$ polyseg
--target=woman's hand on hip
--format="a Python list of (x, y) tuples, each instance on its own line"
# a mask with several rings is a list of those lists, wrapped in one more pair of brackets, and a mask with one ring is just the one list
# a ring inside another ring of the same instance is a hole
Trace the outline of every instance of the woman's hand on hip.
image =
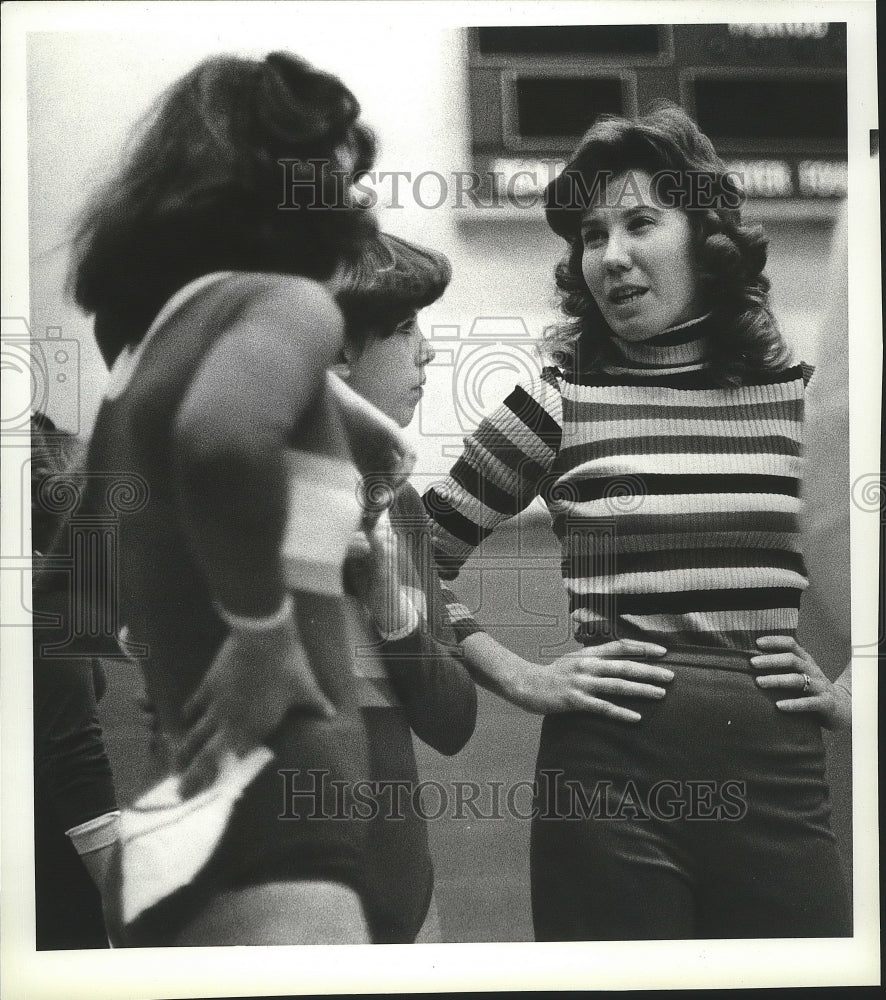
[(788, 636), (773, 635), (762, 637), (756, 641), (762, 652), (751, 658), (751, 665), (760, 674), (756, 682), (760, 687), (770, 689), (783, 689), (792, 696), (776, 702), (776, 706), (785, 713), (813, 712), (819, 715), (825, 728), (843, 732), (851, 727), (851, 693), (844, 687), (829, 680), (809, 653)]
[(665, 667), (642, 661), (638, 658), (659, 657), (666, 652), (665, 648), (656, 644), (630, 640), (618, 640), (570, 652), (546, 666), (524, 661), (524, 668), (519, 671), (516, 681), (513, 701), (528, 711), (543, 714), (572, 711), (582, 711), (628, 722), (635, 722), (641, 719), (640, 713), (616, 704), (608, 699), (629, 697), (659, 700), (666, 695), (666, 686), (674, 677), (673, 672)]

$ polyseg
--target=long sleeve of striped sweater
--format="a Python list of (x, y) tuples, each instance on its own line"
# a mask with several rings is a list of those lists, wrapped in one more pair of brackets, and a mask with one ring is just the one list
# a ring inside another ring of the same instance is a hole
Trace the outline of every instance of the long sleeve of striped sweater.
[(526, 508), (549, 484), (552, 464), (559, 451), (562, 435), (562, 402), (553, 369), (546, 369), (539, 377), (515, 388), (500, 407), (483, 420), (475, 433), (465, 439), (463, 452), (444, 481), (430, 488), (423, 497), (426, 510), (434, 523), (434, 543), (438, 569), (443, 580), (453, 580), (471, 552), (503, 522)]

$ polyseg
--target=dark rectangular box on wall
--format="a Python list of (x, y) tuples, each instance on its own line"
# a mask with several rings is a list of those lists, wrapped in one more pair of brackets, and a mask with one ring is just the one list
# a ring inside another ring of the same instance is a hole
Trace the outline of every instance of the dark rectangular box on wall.
[(801, 23), (668, 25), (491, 26), (469, 28), (468, 69), (473, 167), (485, 178), (486, 188), (512, 200), (544, 186), (574, 150), (581, 136), (601, 112), (630, 116), (648, 110), (663, 99), (683, 106), (709, 135), (730, 167), (742, 171), (748, 196), (802, 199), (840, 197), (846, 194), (847, 116), (846, 23)]

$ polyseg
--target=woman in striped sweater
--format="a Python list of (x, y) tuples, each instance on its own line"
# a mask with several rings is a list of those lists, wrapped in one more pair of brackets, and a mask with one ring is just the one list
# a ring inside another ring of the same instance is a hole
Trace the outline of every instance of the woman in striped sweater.
[(442, 576), (453, 578), (476, 544), (539, 496), (546, 504), (562, 548), (562, 567), (578, 649), (545, 666), (525, 662), (479, 631), (464, 641), (467, 662), (479, 680), (523, 708), (545, 714), (539, 751), (531, 852), (533, 916), (539, 940), (843, 935), (851, 932), (848, 905), (829, 817), (820, 725), (849, 725), (849, 688), (831, 682), (793, 638), (806, 574), (798, 545), (804, 392), (812, 369), (791, 365), (768, 304), (765, 239), (739, 221), (740, 192), (706, 137), (681, 110), (666, 107), (637, 120), (602, 118), (588, 132), (572, 161), (546, 192), (547, 219), (570, 248), (556, 271), (566, 322), (548, 333), (547, 347), (557, 365), (516, 390), (480, 425), (447, 479), (425, 496)]

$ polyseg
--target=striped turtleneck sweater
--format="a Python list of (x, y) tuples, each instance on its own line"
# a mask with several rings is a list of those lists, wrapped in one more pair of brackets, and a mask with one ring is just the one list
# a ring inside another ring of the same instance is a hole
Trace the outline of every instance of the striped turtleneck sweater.
[(800, 545), (800, 485), (804, 392), (812, 368), (802, 365), (760, 376), (740, 386), (718, 386), (706, 370), (705, 358), (711, 320), (708, 315), (640, 344), (619, 343), (619, 356), (599, 372), (576, 377), (548, 367), (537, 378), (516, 387), (502, 405), (479, 425), (446, 480), (427, 491), (424, 504), (434, 523), (435, 550), (442, 577), (452, 580), (473, 549), (501, 523), (540, 497), (548, 507), (561, 546), (563, 575), (576, 640), (588, 645), (623, 637), (650, 640), (669, 646), (692, 645), (752, 650), (758, 636), (795, 633), (801, 594), (807, 583)]

